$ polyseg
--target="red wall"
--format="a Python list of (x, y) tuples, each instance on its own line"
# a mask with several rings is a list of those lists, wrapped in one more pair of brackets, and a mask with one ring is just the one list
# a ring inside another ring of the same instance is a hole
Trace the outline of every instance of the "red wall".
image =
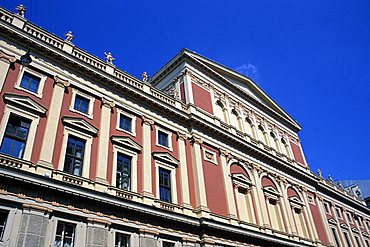
[(294, 157), (295, 160), (299, 163), (303, 165), (305, 165), (305, 164), (302, 152), (301, 151), (299, 144), (293, 143), (295, 142), (290, 141), (290, 143)]
[(194, 100), (194, 104), (200, 108), (211, 114), (213, 114), (213, 112), (211, 98), (210, 92), (206, 90), (198, 85), (194, 83), (192, 83), (193, 96)]
[[(213, 213), (227, 217), (228, 214), (225, 189), (224, 188), (223, 178), (221, 166), (221, 161), (217, 155), (217, 165), (211, 162), (204, 160), (204, 154), (202, 151), (202, 157), (205, 183), (207, 200), (208, 207), (212, 213)], [(207, 148), (207, 150), (213, 151), (217, 154), (217, 150), (205, 144), (202, 144), (202, 148)]]
[(315, 197), (313, 193), (307, 192), (307, 195), (312, 196), (310, 197), (314, 198), (315, 204), (308, 203), (313, 217), (313, 219), (316, 229), (317, 233), (320, 240), (323, 244), (329, 244), (329, 241), (327, 235), (326, 236), (323, 220), (324, 220), (320, 213), (319, 207), (318, 207), (316, 198)]

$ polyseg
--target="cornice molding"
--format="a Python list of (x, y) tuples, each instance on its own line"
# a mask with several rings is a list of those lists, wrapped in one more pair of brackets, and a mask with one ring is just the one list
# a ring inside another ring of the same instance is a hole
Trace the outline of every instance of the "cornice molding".
[(0, 60), (5, 62), (8, 63), (12, 63), (16, 62), (16, 57), (13, 55), (7, 53), (0, 49)]

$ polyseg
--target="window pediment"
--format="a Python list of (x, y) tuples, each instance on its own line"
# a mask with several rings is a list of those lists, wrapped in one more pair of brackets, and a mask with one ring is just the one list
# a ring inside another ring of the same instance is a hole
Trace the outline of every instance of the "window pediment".
[(355, 227), (354, 226), (351, 230), (354, 232), (359, 233), (360, 231)]
[(39, 115), (45, 115), (47, 111), (47, 109), (43, 106), (27, 96), (14, 94), (10, 94), (6, 93), (8, 94), (4, 94), (4, 101), (8, 103), (9, 104), (17, 106), (21, 108), (27, 109), (27, 110), (38, 114)]
[(265, 186), (263, 189), (264, 193), (267, 195), (275, 196), (276, 197), (280, 197), (280, 193), (272, 186)]
[(328, 218), (328, 223), (333, 224), (337, 224), (337, 222), (334, 218), (330, 218), (329, 220)]
[(63, 125), (64, 125), (68, 126), (72, 128), (81, 130), (91, 135), (97, 135), (98, 131), (98, 129), (94, 126), (89, 123), (85, 120), (81, 118), (69, 117), (63, 117), (62, 120)]
[(141, 152), (142, 146), (137, 143), (129, 137), (123, 136), (111, 136), (111, 142), (123, 147), (133, 150), (137, 152)]
[(152, 154), (154, 159), (157, 160), (159, 160), (166, 163), (173, 165), (177, 167), (179, 162), (178, 160), (168, 153), (162, 152), (156, 152)]
[(341, 223), (340, 226), (342, 228), (348, 229), (348, 225), (345, 223)]
[(238, 182), (245, 184), (250, 185), (252, 184), (251, 180), (244, 175), (245, 174), (239, 173), (235, 173), (231, 175), (232, 179)]
[(304, 205), (304, 203), (296, 196), (291, 196), (289, 199), (289, 201), (292, 207), (298, 208), (302, 208)]

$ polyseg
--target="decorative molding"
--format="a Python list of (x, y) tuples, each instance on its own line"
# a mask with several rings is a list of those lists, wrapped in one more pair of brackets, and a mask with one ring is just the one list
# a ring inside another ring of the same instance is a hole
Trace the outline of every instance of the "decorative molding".
[(115, 103), (114, 102), (103, 97), (101, 100), (102, 102), (102, 106), (109, 107), (107, 108), (113, 109), (115, 107)]
[(328, 221), (329, 225), (330, 224), (336, 225), (337, 223), (337, 221), (333, 218), (329, 218)]
[(154, 124), (154, 121), (153, 120), (149, 118), (144, 115), (140, 116), (142, 117), (142, 124), (145, 125), (143, 124), (148, 125), (150, 126)]
[(168, 164), (169, 164), (173, 165), (177, 167), (179, 163), (179, 161), (174, 157), (168, 153), (164, 152), (154, 152), (152, 155), (155, 160), (159, 160)]
[(89, 123), (85, 120), (81, 118), (71, 117), (65, 116), (62, 118), (62, 122), (64, 126), (65, 125), (72, 127), (70, 128), (76, 128), (88, 133), (88, 134), (93, 135), (97, 135), (98, 131), (98, 129), (94, 126)]
[(190, 141), (191, 145), (197, 144), (200, 145), (203, 143), (203, 140), (200, 138), (193, 135), (192, 137), (191, 135)]
[(3, 95), (4, 99), (5, 102), (11, 105), (14, 105), (19, 107), (24, 108), (31, 112), (37, 113), (39, 115), (45, 115), (47, 111), (47, 109), (43, 106), (32, 99), (30, 97), (23, 95), (11, 94), (7, 93)]
[(176, 132), (177, 138), (178, 140), (182, 140), (183, 141), (187, 140), (187, 135), (184, 133), (178, 131)]
[(219, 149), (219, 155), (222, 156), (228, 157), (230, 154), (227, 150), (220, 148)]
[(15, 60), (17, 60), (15, 56), (7, 53), (2, 50), (0, 50), (0, 60), (8, 63), (13, 63), (17, 61)]
[(141, 152), (142, 148), (143, 147), (129, 137), (125, 136), (111, 136), (111, 142), (120, 146), (133, 150), (137, 152)]
[(54, 83), (55, 85), (63, 87), (64, 89), (69, 87), (70, 86), (70, 82), (67, 80), (63, 79), (56, 75), (54, 77)]

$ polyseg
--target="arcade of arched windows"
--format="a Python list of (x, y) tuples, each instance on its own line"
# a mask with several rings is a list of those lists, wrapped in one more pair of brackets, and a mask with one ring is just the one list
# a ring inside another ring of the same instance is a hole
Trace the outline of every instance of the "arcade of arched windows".
[(240, 221), (249, 224), (259, 225), (273, 230), (278, 232), (282, 232), (295, 235), (305, 239), (312, 239), (315, 237), (312, 229), (309, 225), (311, 214), (301, 186), (289, 182), (284, 178), (263, 170), (258, 166), (254, 164), (239, 161), (235, 159), (230, 159), (229, 164), (228, 171), (232, 181), (234, 197), (236, 205), (237, 214)]
[(269, 123), (263, 118), (258, 116), (254, 113), (246, 110), (238, 104), (228, 104), (228, 101), (226, 97), (220, 97), (215, 99), (214, 108), (214, 114), (220, 122), (220, 126), (229, 129), (233, 129), (236, 135), (244, 137), (244, 136), (253, 143), (261, 146), (268, 151), (273, 151), (276, 155), (280, 157), (284, 156), (291, 160), (293, 156), (290, 148), (289, 141), (289, 137), (286, 132)]

